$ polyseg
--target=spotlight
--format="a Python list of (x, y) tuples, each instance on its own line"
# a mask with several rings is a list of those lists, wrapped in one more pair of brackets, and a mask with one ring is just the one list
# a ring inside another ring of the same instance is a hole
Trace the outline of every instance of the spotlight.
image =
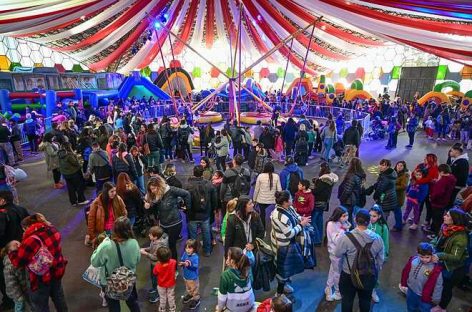
[(169, 14), (167, 13), (165, 13), (164, 16), (165, 19), (168, 19), (169, 18)]
[(158, 21), (154, 23), (154, 25), (155, 29), (160, 30), (162, 26), (160, 22)]
[(258, 21), (262, 21), (262, 19), (261, 15), (257, 15), (257, 19)]

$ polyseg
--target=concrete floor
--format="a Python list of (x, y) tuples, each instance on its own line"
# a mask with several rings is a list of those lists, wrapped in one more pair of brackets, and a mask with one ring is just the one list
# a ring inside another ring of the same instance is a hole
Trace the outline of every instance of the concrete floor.
[[(21, 166), (29, 175), (29, 179), (18, 184), (21, 203), (31, 211), (43, 213), (63, 233), (63, 251), (69, 262), (63, 284), (70, 311), (103, 311), (98, 289), (82, 280), (81, 274), (88, 267), (92, 250), (83, 244), (86, 227), (85, 226), (83, 210), (69, 206), (66, 191), (52, 189), (52, 177), (47, 175), (44, 160), (39, 155)], [(398, 290), (401, 270), (408, 257), (414, 253), (418, 242), (426, 239), (422, 231), (412, 232), (406, 230), (399, 233), (391, 233), (391, 254), (380, 275), (380, 303), (373, 305), (373, 311), (406, 311), (405, 299)], [(438, 144), (425, 140), (422, 133), (418, 133), (418, 139), (413, 149), (404, 149), (408, 137), (403, 133), (399, 137), (397, 150), (384, 150), (385, 141), (363, 142), (361, 146), (361, 158), (368, 173), (368, 186), (376, 180), (376, 165), (381, 158), (391, 159), (393, 163), (399, 160), (405, 160), (411, 169), (420, 162), (428, 151), (438, 154), (440, 162), (446, 161), (448, 147), (453, 144), (451, 142)], [(324, 300), (324, 289), (330, 262), (325, 248), (320, 246), (317, 250), (318, 266), (312, 271), (307, 271), (294, 277), (293, 284), (297, 301), (294, 311), (306, 312), (321, 311), (340, 311), (340, 302), (329, 303)], [(213, 311), (217, 300), (212, 288), (218, 287), (222, 259), (222, 246), (219, 244), (210, 258), (201, 257), (200, 279), (202, 302), (199, 311)], [(139, 299), (142, 311), (157, 311), (157, 305), (147, 303), (147, 290), (150, 286), (148, 262), (143, 259), (137, 270)], [(448, 311), (467, 311), (472, 305), (472, 295), (456, 289)], [(319, 160), (317, 156), (304, 170), (306, 177), (310, 179), (319, 173)], [(176, 162), (180, 179), (184, 182), (190, 173), (190, 165)], [(176, 290), (177, 298), (182, 297), (184, 290), (183, 279), (178, 277)], [(270, 292), (256, 292), (257, 300), (262, 300), (274, 294), (275, 289)], [(330, 207), (334, 207), (339, 202), (333, 194)], [(93, 191), (91, 187), (87, 191), (88, 198), (93, 199)], [(185, 311), (180, 302), (177, 302), (178, 311)], [(335, 168), (336, 173), (343, 176), (344, 170)], [(146, 239), (139, 239), (142, 246), (147, 244)], [(128, 311), (124, 305), (122, 311)], [(337, 188), (332, 192), (337, 195)], [(326, 212), (325, 219), (330, 215)], [(278, 166), (278, 173), (282, 166)], [(370, 198), (367, 205), (371, 204)]]

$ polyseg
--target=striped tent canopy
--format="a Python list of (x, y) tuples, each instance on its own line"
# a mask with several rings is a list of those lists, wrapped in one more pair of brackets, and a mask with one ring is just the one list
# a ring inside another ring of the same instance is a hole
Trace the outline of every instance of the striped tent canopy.
[[(122, 72), (145, 68), (158, 57), (161, 49), (163, 54), (177, 58), (187, 47), (184, 43), (202, 51), (223, 47), (235, 46), (240, 35), (243, 54), (261, 56), (297, 30), (302, 31), (270, 57), (271, 62), (282, 64), (288, 59), (292, 67), (302, 69), (307, 49), (309, 49), (305, 72), (312, 74), (327, 73), (340, 62), (359, 57), (369, 50), (392, 42), (413, 47), (428, 53), (466, 65), (472, 65), (472, 3), (467, 1), (405, 0), (377, 0), (371, 1), (343, 0), (119, 0), (2, 0), (0, 11), (0, 34), (29, 40), (67, 54), (95, 71), (110, 70)], [(313, 36), (311, 25), (315, 25)]]

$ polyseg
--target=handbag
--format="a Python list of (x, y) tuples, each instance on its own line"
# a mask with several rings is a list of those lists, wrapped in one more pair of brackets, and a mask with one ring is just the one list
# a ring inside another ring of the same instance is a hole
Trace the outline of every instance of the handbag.
[(147, 141), (147, 134), (145, 137), (145, 142), (143, 146), (143, 154), (146, 156), (150, 154), (151, 153), (150, 150), (148, 142), (147, 144), (148, 139)]
[(97, 268), (91, 265), (89, 265), (89, 266), (82, 275), (82, 278), (89, 283), (101, 289), (100, 280), (100, 268)]
[(52, 265), (54, 258), (52, 254), (37, 235), (30, 236), (39, 241), (41, 245), (39, 249), (32, 258), (32, 260), (27, 266), (30, 271), (36, 275), (41, 276), (45, 275), (50, 269)]

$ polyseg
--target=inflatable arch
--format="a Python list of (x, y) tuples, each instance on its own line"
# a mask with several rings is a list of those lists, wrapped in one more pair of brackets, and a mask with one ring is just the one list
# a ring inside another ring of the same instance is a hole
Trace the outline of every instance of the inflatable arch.
[[(160, 72), (154, 83), (156, 85), (170, 95), (170, 90), (180, 92), (180, 94), (186, 95), (190, 93), (194, 88), (193, 82), (189, 73), (183, 69), (179, 67), (175, 68), (168, 68)], [(170, 88), (168, 87), (170, 83)]]
[(340, 94), (345, 92), (345, 87), (343, 83), (342, 83), (339, 82), (334, 84), (335, 92), (336, 94)]
[(448, 87), (452, 88), (451, 92), (455, 92), (452, 95), (460, 94), (460, 85), (456, 81), (448, 80), (434, 86), (433, 91), (431, 91), (427, 93), (417, 101), (421, 105), (423, 105), (430, 100), (434, 101), (438, 104), (445, 103), (450, 104), (450, 100), (448, 96), (444, 93), (442, 92), (444, 89)]
[(373, 96), (368, 92), (364, 90), (363, 89), (363, 84), (361, 80), (357, 79), (351, 83), (351, 89), (346, 91), (345, 94), (345, 100), (350, 101), (356, 98), (360, 98), (366, 100), (373, 98)]
[(449, 87), (452, 88), (453, 91), (460, 91), (460, 86), (458, 82), (450, 80), (446, 80), (448, 81), (445, 81), (436, 85), (435, 86), (433, 89), (434, 92), (442, 92), (445, 88)]
[(303, 96), (307, 94), (307, 93), (311, 93), (313, 89), (313, 85), (310, 79), (306, 78), (298, 78), (293, 81), (289, 87), (286, 92), (286, 95), (291, 97), (294, 96), (293, 91), (296, 91), (297, 88), (300, 83), (300, 90), (301, 88), (300, 95)]

